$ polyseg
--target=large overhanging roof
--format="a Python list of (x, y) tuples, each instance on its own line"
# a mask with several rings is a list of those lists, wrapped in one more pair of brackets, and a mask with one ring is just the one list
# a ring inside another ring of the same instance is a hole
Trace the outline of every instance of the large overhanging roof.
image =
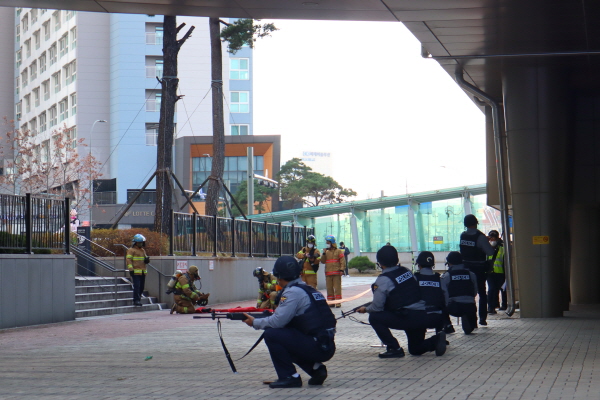
[[(585, 87), (596, 82), (596, 74), (587, 71), (596, 71), (596, 58), (589, 55), (600, 51), (600, 1), (537, 0), (275, 0), (0, 0), (0, 6), (72, 9), (82, 11), (168, 15), (182, 15), (271, 19), (351, 20), (361, 21), (402, 21), (422, 43), (427, 53), (434, 57), (453, 57), (437, 60), (453, 76), (457, 61), (464, 68), (466, 80), (500, 99), (501, 95), (500, 63), (535, 59), (581, 69), (583, 73), (573, 75), (579, 79), (575, 84)], [(381, 40), (393, 42), (394, 38), (382, 36)], [(549, 58), (540, 56), (548, 53), (554, 54)]]
[(284, 211), (254, 215), (250, 217), (253, 221), (282, 222), (292, 221), (298, 218), (313, 218), (353, 212), (364, 211), (415, 204), (444, 200), (460, 198), (466, 196), (477, 195), (486, 193), (486, 184), (478, 184), (462, 187), (451, 188), (403, 195), (383, 197), (373, 199), (352, 201), (335, 204), (328, 204), (314, 207), (295, 209)]

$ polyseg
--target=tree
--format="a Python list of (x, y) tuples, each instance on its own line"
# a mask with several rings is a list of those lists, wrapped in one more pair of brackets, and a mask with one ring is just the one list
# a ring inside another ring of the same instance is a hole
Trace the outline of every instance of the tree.
[[(223, 110), (223, 98), (222, 55), (221, 42), (228, 42), (228, 52), (234, 54), (246, 44), (253, 49), (256, 39), (268, 36), (277, 29), (272, 23), (262, 25), (254, 23), (253, 19), (239, 19), (232, 23), (228, 23), (216, 17), (209, 17), (209, 26), (211, 45), (211, 63), (213, 123), (213, 149), (212, 168), (206, 198), (206, 215), (217, 215), (219, 195), (223, 185), (223, 177), (225, 157), (224, 121)], [(224, 29), (220, 32), (220, 24), (226, 25)]]
[(347, 200), (348, 198), (356, 196), (356, 192), (349, 188), (344, 188), (336, 181), (331, 177), (315, 172), (298, 158), (293, 158), (284, 164), (281, 168), (278, 177), (281, 187), (281, 197), (286, 207), (292, 207), (296, 204), (301, 203), (311, 206), (317, 206), (323, 203), (340, 203)]
[[(254, 183), (254, 199), (256, 204), (255, 208), (258, 212), (260, 214), (267, 211), (265, 208), (266, 202), (270, 200), (273, 195), (277, 193), (277, 189), (261, 185), (255, 180)], [(238, 187), (237, 191), (234, 196), (236, 200), (242, 209), (246, 209), (248, 204), (247, 195), (247, 181), (242, 181)], [(232, 206), (232, 212), (235, 216), (239, 216), (240, 214), (236, 207)]]

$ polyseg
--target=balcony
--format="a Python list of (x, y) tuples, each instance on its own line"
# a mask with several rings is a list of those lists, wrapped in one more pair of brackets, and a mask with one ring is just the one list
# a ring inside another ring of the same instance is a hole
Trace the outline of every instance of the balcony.
[(154, 77), (162, 78), (163, 74), (163, 68), (158, 68), (154, 66), (146, 66), (146, 77), (149, 78), (156, 78)]
[(161, 100), (149, 99), (146, 101), (146, 111), (149, 112), (159, 112), (160, 110), (161, 104)]
[(146, 44), (149, 45), (162, 45), (163, 43), (163, 36), (162, 34), (158, 34), (158, 35), (154, 32), (146, 32)]

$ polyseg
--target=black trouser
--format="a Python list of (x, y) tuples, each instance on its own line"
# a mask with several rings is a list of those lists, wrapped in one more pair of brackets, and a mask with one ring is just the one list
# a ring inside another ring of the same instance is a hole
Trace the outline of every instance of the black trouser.
[(425, 340), (425, 336), (427, 328), (436, 328), (442, 323), (442, 313), (432, 313), (428, 314), (424, 311), (406, 310), (401, 313), (397, 313), (386, 311), (370, 313), (369, 318), (369, 322), (382, 343), (386, 345), (389, 349), (397, 349), (401, 347), (389, 329), (404, 330), (408, 341), (408, 350), (411, 355), (420, 355), (430, 351), (434, 351), (437, 341), (437, 334)]
[(449, 315), (468, 319), (472, 331), (477, 325), (477, 315), (476, 305), (473, 303), (462, 303), (454, 302), (450, 301), (447, 308)]
[(306, 335), (294, 328), (269, 328), (265, 330), (264, 339), (269, 351), (278, 379), (284, 379), (293, 375), (296, 371), (293, 364), (297, 364), (301, 368), (308, 374), (312, 376), (313, 367), (315, 363), (327, 361), (332, 358), (335, 352), (335, 345), (333, 344), (330, 350), (326, 352), (323, 351), (318, 343), (312, 336)]
[(487, 281), (489, 290), (488, 301), (488, 310), (492, 310), (496, 308), (500, 307), (499, 294), (501, 294), (502, 300), (502, 307), (505, 308), (507, 307), (507, 297), (506, 292), (501, 289), (505, 281), (505, 273), (489, 273), (487, 277)]
[(132, 282), (133, 280), (133, 301), (136, 302), (141, 300), (141, 296), (144, 290), (145, 282), (145, 274), (140, 274), (142, 275), (133, 275)]
[(476, 275), (479, 299), (478, 313), (481, 321), (486, 321), (487, 317), (487, 297), (486, 286), (487, 272), (488, 264), (486, 263), (479, 265), (472, 265), (465, 263), (465, 266), (472, 272)]

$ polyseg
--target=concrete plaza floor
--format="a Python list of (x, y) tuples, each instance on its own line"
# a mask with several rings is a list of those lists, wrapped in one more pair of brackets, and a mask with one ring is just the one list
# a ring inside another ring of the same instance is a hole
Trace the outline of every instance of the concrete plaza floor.
[[(504, 315), (490, 316), (488, 327), (481, 327), (468, 337), (460, 332), (447, 336), (451, 344), (443, 357), (428, 354), (418, 357), (408, 355), (403, 359), (383, 360), (376, 356), (382, 349), (369, 346), (379, 342), (371, 328), (345, 319), (339, 321), (336, 339), (337, 353), (328, 364), (329, 376), (323, 387), (308, 387), (308, 377), (302, 372), (304, 386), (299, 389), (270, 389), (261, 381), (276, 377), (266, 347), (262, 344), (249, 356), (236, 363), (239, 373), (233, 375), (221, 349), (215, 320), (194, 320), (190, 315), (170, 315), (167, 310), (93, 318), (58, 324), (0, 331), (0, 399), (164, 399), (178, 397), (188, 399), (262, 399), (272, 396), (285, 399), (600, 399), (600, 312), (596, 308), (568, 312), (566, 317), (558, 319), (521, 319)], [(241, 357), (261, 334), (238, 321), (223, 321), (224, 338), (234, 360)], [(349, 297), (369, 289), (362, 280), (355, 287), (347, 280), (343, 296)], [(343, 304), (342, 311), (370, 300), (371, 295)], [(406, 348), (404, 332), (396, 332), (401, 344)], [(246, 306), (254, 302), (245, 302), (237, 305)]]

